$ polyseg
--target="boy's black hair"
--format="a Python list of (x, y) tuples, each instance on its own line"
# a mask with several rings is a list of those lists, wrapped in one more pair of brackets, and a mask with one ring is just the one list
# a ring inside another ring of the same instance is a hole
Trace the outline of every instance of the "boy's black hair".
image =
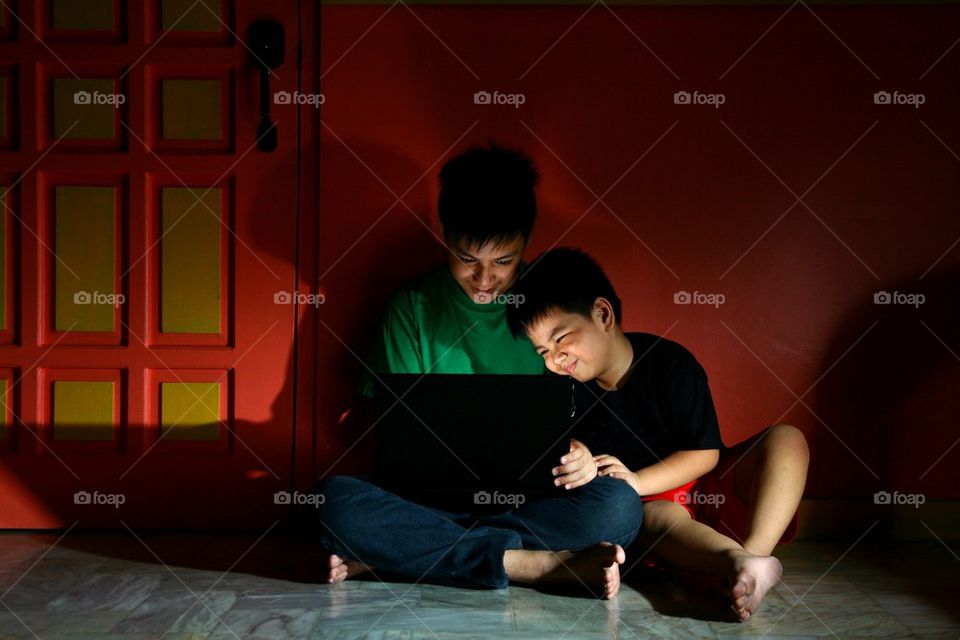
[(447, 240), (482, 246), (489, 242), (498, 244), (521, 235), (525, 242), (529, 239), (536, 216), (536, 200), (534, 189), (540, 178), (530, 158), (522, 152), (504, 148), (490, 142), (487, 147), (474, 147), (448, 161), (442, 168), (439, 175), (440, 187), (438, 209), (444, 235)]
[(513, 335), (518, 338), (526, 337), (526, 329), (544, 319), (549, 313), (559, 310), (591, 318), (594, 302), (601, 297), (609, 301), (613, 310), (615, 321), (620, 324), (621, 303), (611, 283), (597, 262), (583, 251), (573, 248), (556, 248), (541, 254), (519, 278), (510, 291), (519, 302), (506, 308), (508, 325)]

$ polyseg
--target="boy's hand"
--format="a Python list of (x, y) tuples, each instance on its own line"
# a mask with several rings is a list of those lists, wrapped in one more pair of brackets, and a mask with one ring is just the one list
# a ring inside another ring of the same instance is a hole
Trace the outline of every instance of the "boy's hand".
[(641, 496), (639, 482), (636, 474), (628, 469), (618, 458), (610, 455), (603, 454), (594, 456), (594, 461), (599, 469), (598, 475), (603, 476), (608, 476), (623, 480)]
[(582, 442), (571, 438), (571, 445), (570, 452), (566, 454), (560, 459), (561, 465), (552, 469), (553, 475), (558, 476), (554, 481), (554, 485), (561, 486), (568, 490), (587, 484), (597, 476), (597, 466), (590, 451)]

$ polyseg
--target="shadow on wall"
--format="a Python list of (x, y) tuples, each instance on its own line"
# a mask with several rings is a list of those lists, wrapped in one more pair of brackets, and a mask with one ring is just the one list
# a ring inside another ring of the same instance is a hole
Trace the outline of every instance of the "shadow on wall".
[[(312, 237), (301, 238), (302, 262), (311, 265), (300, 278), (300, 291), (317, 290), (311, 279), (323, 274), (319, 284), (327, 299), (320, 307), (307, 307), (298, 327), (301, 338), (315, 332), (314, 348), (298, 364), (293, 343), (282, 356), (289, 376), (281, 383), (275, 380), (257, 381), (278, 391), (266, 420), (254, 422), (237, 415), (231, 422), (237, 434), (272, 433), (285, 443), (292, 443), (294, 427), (289, 418), (294, 401), (293, 366), (307, 381), (316, 374), (317, 439), (297, 442), (295, 446), (312, 448), (313, 476), (367, 469), (372, 458), (371, 435), (361, 438), (356, 425), (338, 425), (339, 416), (358, 401), (357, 380), (375, 327), (392, 292), (403, 282), (443, 263), (446, 255), (436, 238), (401, 204), (392, 207), (395, 199), (340, 142), (325, 139), (321, 167), (305, 168), (306, 179), (324, 179), (320, 184), (357, 185), (356, 189), (334, 189), (324, 196), (324, 209), (305, 201), (301, 215), (314, 218)], [(64, 537), (58, 545), (113, 557), (140, 557), (145, 550), (118, 543), (103, 544), (79, 534), (84, 528), (125, 530), (124, 521), (139, 530), (172, 526), (164, 514), (177, 513), (176, 522), (215, 521), (227, 529), (246, 526), (215, 501), (216, 493), (229, 486), (245, 492), (243, 502), (284, 522), (292, 511), (290, 506), (274, 504), (274, 491), (290, 489), (290, 472), (286, 467), (253, 483), (242, 465), (223, 465), (224, 474), (195, 485), (187, 496), (145, 476), (146, 464), (119, 479), (116, 465), (102, 465), (86, 456), (66, 456), (66, 460), (82, 481), (64, 468), (40, 482), (30, 468), (11, 458), (4, 462), (8, 475), (19, 480), (35, 502), (43, 505), (52, 519), (71, 523), (76, 513), (73, 497), (78, 488), (96, 489), (102, 494), (138, 494), (125, 499), (127, 508), (134, 507), (136, 515), (123, 508), (96, 508), (87, 522), (78, 521), (73, 534)], [(247, 185), (255, 210), (236, 231), (247, 246), (233, 240), (237, 260), (251, 260), (249, 249), (268, 264), (295, 260), (277, 217), (287, 213), (270, 210), (276, 187), (292, 182), (278, 167), (287, 166), (286, 157), (261, 174), (256, 185)], [(399, 196), (426, 169), (409, 158), (356, 140), (346, 140), (353, 150), (384, 176), (412, 176), (406, 185), (390, 185)], [(225, 569), (241, 554), (210, 560), (195, 555), (194, 550), (173, 544), (163, 561), (200, 568)], [(435, 169), (405, 198), (423, 223), (429, 224)], [(274, 558), (256, 571), (261, 575), (288, 574), (297, 567), (281, 547)], [(144, 432), (145, 424), (126, 424), (131, 438)], [(128, 447), (131, 464), (143, 449), (135, 443)], [(310, 524), (302, 508), (293, 520), (295, 525)], [(29, 435), (22, 433), (20, 446), (34, 446)], [(287, 289), (291, 284), (277, 281), (277, 290)], [(292, 305), (288, 319), (295, 322)], [(242, 291), (243, 281), (232, 285)]]
[[(301, 215), (311, 219), (300, 229), (311, 230), (310, 237), (300, 237), (301, 264), (299, 291), (323, 292), (324, 302), (316, 307), (306, 306), (298, 331), (301, 341), (315, 335), (314, 345), (305, 344), (297, 374), (308, 380), (316, 375), (315, 392), (316, 429), (314, 442), (296, 442), (297, 447), (310, 447), (314, 453), (314, 478), (336, 473), (368, 471), (372, 462), (372, 433), (362, 437), (365, 427), (349, 419), (340, 424), (342, 415), (359, 404), (358, 381), (368, 357), (369, 347), (390, 296), (401, 284), (445, 262), (447, 253), (427, 227), (438, 233), (436, 225), (431, 224), (437, 167), (404, 199), (411, 211), (396, 199), (370, 172), (375, 170), (398, 196), (427, 169), (409, 157), (400, 155), (387, 147), (345, 137), (344, 141), (324, 135), (319, 166), (302, 168), (303, 179), (316, 182), (319, 202), (302, 202)], [(258, 254), (289, 260), (283, 253), (284, 240), (276, 238), (269, 207), (274, 186), (289, 178), (279, 175), (264, 175), (253, 198), (267, 207), (262, 214), (254, 216), (246, 233)], [(293, 401), (293, 381), (286, 380), (270, 414), (283, 416)], [(296, 357), (292, 346), (287, 355), (287, 370), (292, 372)], [(407, 182), (393, 185), (387, 177), (399, 176)]]
[[(822, 424), (810, 434), (812, 452), (821, 459), (820, 469), (831, 469), (845, 480), (847, 494), (833, 497), (866, 497), (878, 491), (925, 494), (927, 499), (954, 498), (956, 490), (956, 429), (943, 429), (943, 424), (956, 424), (960, 408), (960, 369), (958, 363), (960, 348), (960, 271), (948, 270), (919, 279), (905, 279), (888, 291), (868, 295), (834, 331), (822, 367), (823, 381), (817, 386), (815, 411), (836, 438)], [(818, 496), (829, 482), (812, 477), (808, 484), (808, 495)]]
[[(319, 185), (334, 185), (321, 195), (318, 220), (316, 261), (319, 281), (327, 300), (315, 313), (317, 345), (315, 362), (302, 362), (300, 368), (316, 365), (317, 461), (314, 477), (319, 478), (334, 473), (369, 471), (372, 460), (372, 433), (362, 436), (366, 426), (349, 419), (338, 425), (339, 417), (358, 404), (357, 382), (367, 360), (371, 342), (389, 299), (399, 285), (445, 263), (447, 255), (440, 241), (438, 225), (433, 224), (438, 163), (400, 203), (353, 154), (380, 176), (397, 196), (403, 195), (428, 167), (385, 146), (349, 138), (343, 139), (349, 150), (336, 139), (324, 135), (319, 169), (306, 169), (308, 175), (318, 175)], [(349, 190), (336, 185), (357, 185)], [(311, 207), (305, 207), (306, 214), (311, 215)]]

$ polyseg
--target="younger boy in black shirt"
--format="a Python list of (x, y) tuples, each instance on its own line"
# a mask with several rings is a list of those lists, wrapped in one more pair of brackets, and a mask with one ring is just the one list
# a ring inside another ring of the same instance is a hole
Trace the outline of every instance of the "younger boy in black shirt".
[(644, 514), (640, 538), (657, 556), (681, 568), (723, 577), (729, 581), (731, 604), (743, 622), (758, 609), (768, 590), (781, 578), (782, 566), (771, 554), (775, 546), (796, 534), (796, 512), (804, 487), (809, 456), (803, 433), (789, 425), (775, 425), (733, 448), (724, 448), (705, 372), (692, 354), (679, 344), (648, 333), (624, 333), (619, 326), (620, 301), (605, 274), (589, 256), (575, 249), (555, 249), (539, 257), (512, 289), (524, 303), (508, 309), (508, 322), (515, 335), (527, 335), (551, 371), (577, 379), (578, 439), (581, 443), (554, 472), (557, 486), (579, 485), (598, 476), (609, 476), (626, 482), (643, 498)]

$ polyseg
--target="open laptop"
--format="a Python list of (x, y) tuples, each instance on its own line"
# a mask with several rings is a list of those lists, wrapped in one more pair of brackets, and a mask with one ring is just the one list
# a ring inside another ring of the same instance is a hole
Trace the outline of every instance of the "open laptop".
[(558, 465), (560, 457), (569, 451), (570, 432), (574, 423), (572, 385), (568, 378), (544, 375), (410, 374), (385, 374), (378, 379), (373, 393), (376, 410), (376, 477), (379, 484), (399, 494), (419, 501), (468, 510), (509, 509), (535, 498), (563, 492), (553, 485), (552, 468)]

